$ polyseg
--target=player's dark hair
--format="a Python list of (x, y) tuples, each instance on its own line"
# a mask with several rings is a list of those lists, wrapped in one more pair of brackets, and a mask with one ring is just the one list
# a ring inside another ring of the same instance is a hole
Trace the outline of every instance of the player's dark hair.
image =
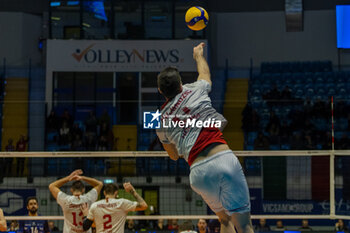
[(73, 182), (71, 186), (72, 190), (75, 191), (79, 191), (83, 192), (83, 191), (85, 187), (82, 181), (78, 180), (78, 181)]
[(104, 192), (109, 195), (113, 195), (116, 191), (118, 191), (119, 188), (117, 184), (111, 183), (110, 184), (106, 184), (104, 187)]
[(27, 207), (29, 203), (31, 200), (35, 200), (38, 204), (38, 200), (35, 196), (31, 196), (27, 198), (26, 201), (26, 205)]
[(182, 84), (181, 77), (177, 68), (173, 67), (168, 67), (161, 71), (157, 78), (158, 87), (162, 93), (166, 98), (171, 99), (181, 92), (181, 86)]

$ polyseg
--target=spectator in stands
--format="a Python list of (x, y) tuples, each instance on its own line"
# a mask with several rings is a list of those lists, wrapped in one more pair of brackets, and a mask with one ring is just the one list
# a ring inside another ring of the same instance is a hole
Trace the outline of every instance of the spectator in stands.
[(280, 127), (280, 120), (277, 115), (276, 115), (274, 111), (270, 111), (270, 116), (268, 124), (266, 128), (268, 129), (270, 128), (272, 124), (275, 124), (279, 129)]
[(242, 129), (245, 131), (249, 132), (254, 131), (258, 131), (259, 129), (260, 118), (257, 112), (252, 108), (250, 103), (248, 103), (242, 112)]
[(113, 149), (114, 137), (112, 130), (109, 128), (107, 123), (105, 122), (104, 121), (101, 125), (100, 132), (100, 137), (102, 137), (102, 136), (106, 139), (107, 143), (107, 150), (111, 150)]
[(3, 212), (3, 211), (0, 207), (0, 231), (5, 231), (7, 230), (7, 226), (5, 218)]
[(288, 121), (282, 121), (281, 127), (280, 130), (280, 138), (281, 144), (288, 144), (290, 143), (290, 139), (291, 131), (290, 127), (287, 122)]
[(27, 148), (26, 147), (29, 140), (28, 137), (26, 140), (24, 136), (25, 135), (21, 135), (19, 140), (16, 145), (16, 151), (21, 152), (27, 151), (26, 150)]
[(100, 151), (107, 151), (108, 149), (108, 143), (106, 138), (104, 137), (106, 136), (100, 136), (99, 139), (98, 143), (98, 147), (97, 150)]
[(348, 137), (347, 134), (348, 133), (343, 133), (341, 138), (339, 139), (336, 138), (335, 141), (335, 145), (336, 149), (349, 149), (350, 142)]
[(304, 139), (304, 149), (307, 150), (311, 150), (315, 149), (315, 146), (313, 142), (312, 138), (310, 134), (305, 134)]
[(303, 128), (304, 123), (305, 119), (305, 115), (304, 111), (303, 111), (299, 109), (295, 109), (294, 111), (290, 112), (289, 117), (292, 121), (291, 126), (290, 124), (291, 129), (296, 130), (302, 130)]
[(290, 86), (285, 86), (281, 93), (281, 100), (283, 104), (289, 104), (291, 100), (293, 100), (290, 88), (288, 87)]
[(350, 131), (350, 111), (347, 116), (348, 126), (347, 131)]
[(303, 108), (304, 108), (305, 116), (307, 118), (311, 118), (313, 113), (313, 103), (308, 96), (306, 100), (305, 100)]
[(275, 103), (279, 103), (281, 96), (281, 94), (276, 84), (274, 84), (271, 90), (262, 96), (266, 100), (267, 104), (272, 105), (277, 104)]
[(72, 139), (74, 140), (75, 139), (78, 134), (79, 136), (79, 138), (82, 139), (83, 137), (83, 133), (81, 129), (80, 128), (78, 123), (74, 123), (72, 129), (70, 130)]
[(58, 227), (54, 225), (56, 224), (52, 221), (49, 221), (48, 224), (49, 228), (51, 232), (55, 232), (59, 231)]
[(71, 128), (73, 124), (74, 120), (72, 116), (70, 114), (68, 110), (69, 109), (64, 109), (64, 111), (61, 118), (61, 127), (64, 121), (65, 122), (66, 122), (69, 128)]
[(325, 132), (327, 133), (323, 133), (326, 134), (321, 138), (324, 140), (322, 145), (322, 149), (324, 150), (328, 150), (332, 148), (332, 137), (330, 132)]
[(339, 219), (337, 223), (335, 225), (335, 231), (348, 231), (348, 229), (345, 225), (342, 219)]
[(157, 223), (155, 227), (155, 230), (166, 230), (166, 226), (164, 224), (164, 220), (162, 219), (158, 219)]
[(312, 113), (313, 117), (322, 118), (326, 118), (328, 114), (327, 110), (330, 111), (330, 109), (327, 109), (326, 106), (325, 102), (318, 98), (314, 104)]
[(137, 229), (136, 230), (136, 225), (133, 219), (128, 219), (125, 226), (125, 229), (129, 231), (136, 231)]
[(282, 220), (277, 220), (276, 223), (276, 227), (272, 230), (275, 231), (285, 231), (286, 230), (283, 224)]
[(65, 121), (64, 121), (61, 128), (60, 127), (59, 136), (59, 144), (62, 145), (68, 145), (70, 142), (70, 129), (67, 122)]
[(58, 131), (60, 127), (60, 121), (58, 117), (57, 117), (55, 112), (53, 109), (48, 117), (47, 116), (46, 122), (46, 126), (47, 132), (49, 132)]
[[(26, 140), (25, 137), (22, 135), (21, 135), (19, 140), (16, 145), (16, 151), (21, 152), (27, 151), (26, 150), (27, 144), (29, 139), (27, 138)], [(20, 176), (22, 176), (24, 171), (24, 168), (25, 158), (17, 158), (17, 174)]]
[(337, 118), (343, 118), (347, 116), (347, 107), (344, 101), (342, 100), (340, 100), (335, 102), (334, 115)]
[(193, 225), (191, 221), (190, 220), (186, 220), (179, 226), (178, 231), (180, 233), (198, 233), (195, 231), (193, 231)]
[(178, 227), (177, 219), (169, 219), (167, 222), (167, 230), (177, 230), (179, 226)]
[(312, 231), (312, 228), (310, 227), (307, 219), (303, 219), (302, 222), (302, 223), (301, 227), (297, 230), (302, 231)]
[(291, 149), (294, 150), (303, 150), (305, 148), (304, 139), (302, 133), (303, 132), (295, 132), (292, 138), (291, 143)]
[(8, 139), (8, 143), (5, 148), (5, 151), (10, 152), (15, 151), (15, 147), (13, 145), (13, 140), (14, 139), (10, 138)]
[(213, 220), (209, 220), (208, 226), (210, 231), (210, 233), (219, 233), (220, 231), (221, 226), (220, 222), (216, 219), (211, 219)]
[(266, 136), (261, 132), (259, 132), (257, 137), (254, 141), (254, 150), (268, 150), (270, 145), (270, 144)]
[(88, 151), (95, 151), (96, 149), (96, 144), (95, 137), (93, 135), (89, 134), (90, 135), (87, 135), (85, 143), (85, 149)]
[(90, 111), (89, 114), (88, 118), (85, 120), (85, 124), (86, 130), (85, 128), (86, 136), (87, 136), (91, 135), (95, 137), (97, 133), (97, 128), (98, 122), (96, 116), (95, 116), (93, 111)]
[(270, 124), (266, 131), (269, 133), (269, 138), (270, 144), (275, 145), (281, 144), (280, 143), (280, 127), (274, 123), (273, 123), (271, 124)]
[(74, 139), (72, 143), (71, 142), (71, 147), (72, 151), (80, 151), (84, 150), (84, 147), (83, 142), (79, 134), (76, 134)]
[(209, 233), (209, 229), (208, 229), (206, 220), (204, 219), (199, 219), (197, 223), (197, 229), (196, 229), (198, 233)]
[(315, 127), (313, 123), (311, 123), (311, 121), (307, 118), (306, 117), (304, 123), (303, 128), (303, 132), (306, 134), (312, 135), (314, 133), (315, 129)]
[(106, 126), (109, 130), (111, 126), (111, 118), (108, 113), (107, 109), (104, 109), (103, 113), (102, 114), (99, 119), (99, 125), (103, 126), (101, 125), (106, 124)]
[(10, 223), (9, 231), (18, 231), (19, 229), (19, 224), (17, 220), (12, 220)]
[(263, 219), (263, 218), (259, 220), (259, 224), (257, 226), (256, 224), (255, 230), (259, 232), (270, 231), (270, 227), (266, 224), (266, 219)]
[[(12, 170), (12, 168), (13, 158), (4, 158), (4, 170), (3, 168), (4, 174), (5, 176), (9, 176), (11, 174)], [(8, 138), (8, 143), (6, 147), (5, 146), (5, 151), (10, 152), (11, 152), (15, 151), (15, 147), (13, 145), (13, 140), (11, 137), (9, 140)]]

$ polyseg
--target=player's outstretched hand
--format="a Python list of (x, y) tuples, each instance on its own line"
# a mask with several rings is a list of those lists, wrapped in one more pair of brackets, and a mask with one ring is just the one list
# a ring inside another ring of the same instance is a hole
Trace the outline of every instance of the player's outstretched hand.
[(134, 190), (135, 190), (133, 186), (132, 186), (130, 182), (127, 182), (123, 184), (124, 188), (126, 192), (130, 192)]
[(201, 42), (200, 44), (193, 48), (193, 58), (195, 59), (201, 56), (203, 56), (203, 48), (205, 47), (205, 43)]
[(89, 208), (88, 203), (83, 203), (85, 204), (80, 205), (80, 208), (83, 214), (83, 216), (87, 216), (89, 211)]

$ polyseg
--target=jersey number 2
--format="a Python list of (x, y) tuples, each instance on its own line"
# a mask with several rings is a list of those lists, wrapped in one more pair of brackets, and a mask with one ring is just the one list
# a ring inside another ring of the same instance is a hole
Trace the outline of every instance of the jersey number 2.
[(104, 221), (106, 218), (106, 221), (104, 223), (104, 230), (112, 228), (112, 225), (110, 224), (111, 222), (111, 215), (104, 215), (103, 217)]

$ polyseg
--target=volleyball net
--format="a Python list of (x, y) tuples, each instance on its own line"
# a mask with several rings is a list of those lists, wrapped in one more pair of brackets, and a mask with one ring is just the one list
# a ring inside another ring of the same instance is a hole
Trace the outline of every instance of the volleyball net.
[[(148, 204), (149, 208), (141, 214), (136, 212), (127, 218), (142, 220), (171, 219), (215, 219), (216, 217), (210, 210), (200, 196), (191, 189), (188, 176), (191, 169), (183, 159), (176, 161), (170, 160), (165, 152), (156, 152), (122, 151), (116, 152), (2, 152), (2, 175), (6, 171), (6, 160), (12, 159), (14, 166), (20, 161), (24, 159), (24, 166), (23, 175), (10, 176), (11, 174), (2, 176), (0, 186), (0, 207), (4, 210), (7, 220), (25, 220), (29, 218), (25, 200), (30, 196), (37, 196), (40, 216), (33, 219), (63, 220), (61, 209), (49, 192), (48, 185), (55, 180), (68, 175), (77, 168), (84, 170), (84, 175), (98, 179), (106, 183), (117, 183), (121, 187), (123, 182), (130, 181)], [(281, 219), (345, 219), (350, 220), (350, 151), (236, 151), (246, 176), (250, 192), (252, 218)], [(133, 198), (121, 188), (117, 196), (133, 200)], [(70, 185), (62, 186), (62, 191), (70, 194)], [(11, 167), (15, 172), (17, 167)]]

